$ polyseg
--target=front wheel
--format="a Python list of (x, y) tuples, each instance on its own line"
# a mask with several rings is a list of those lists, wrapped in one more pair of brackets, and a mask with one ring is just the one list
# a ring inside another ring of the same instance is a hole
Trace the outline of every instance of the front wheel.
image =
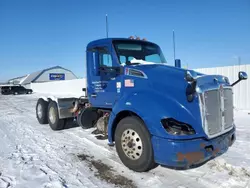
[(48, 121), (50, 126), (52, 130), (62, 130), (64, 128), (65, 120), (63, 119), (59, 119), (58, 107), (56, 102), (52, 101), (51, 100), (48, 106)]
[(132, 170), (139, 172), (143, 172), (148, 171), (155, 167), (156, 165), (154, 161), (153, 149), (151, 141), (151, 137), (146, 127), (145, 126), (143, 121), (139, 118), (135, 116), (131, 116), (123, 119), (118, 123), (115, 133), (115, 143), (117, 152), (119, 157), (125, 166)]

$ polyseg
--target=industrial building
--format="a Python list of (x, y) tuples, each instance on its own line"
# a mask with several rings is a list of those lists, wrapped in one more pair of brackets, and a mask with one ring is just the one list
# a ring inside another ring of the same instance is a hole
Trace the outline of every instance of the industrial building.
[(9, 81), (8, 79), (8, 84), (11, 84), (16, 85), (21, 83), (27, 76), (27, 75), (23, 76), (22, 76), (10, 79)]
[(54, 66), (56, 67), (53, 67), (41, 70), (27, 75), (11, 79), (7, 82), (10, 84), (19, 84), (29, 88), (31, 83), (38, 83), (55, 81), (62, 80), (68, 80), (77, 79), (77, 77), (73, 72), (69, 70), (59, 66)]

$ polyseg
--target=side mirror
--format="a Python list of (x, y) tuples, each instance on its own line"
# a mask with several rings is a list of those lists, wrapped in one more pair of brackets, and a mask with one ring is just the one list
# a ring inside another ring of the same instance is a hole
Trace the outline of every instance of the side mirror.
[(238, 74), (238, 80), (232, 84), (230, 85), (233, 86), (240, 82), (240, 81), (248, 79), (248, 76), (246, 72), (240, 71)]
[(195, 81), (197, 76), (196, 72), (191, 71), (187, 70), (185, 76), (185, 78), (187, 82), (191, 82)]
[(188, 102), (192, 102), (194, 99), (195, 95), (194, 95), (196, 91), (197, 79), (196, 81), (197, 77), (197, 73), (196, 72), (187, 70), (185, 75), (185, 79), (188, 83), (186, 90), (186, 94), (187, 100)]
[(241, 80), (246, 80), (248, 77), (247, 73), (242, 71), (240, 71), (238, 75), (240, 81)]

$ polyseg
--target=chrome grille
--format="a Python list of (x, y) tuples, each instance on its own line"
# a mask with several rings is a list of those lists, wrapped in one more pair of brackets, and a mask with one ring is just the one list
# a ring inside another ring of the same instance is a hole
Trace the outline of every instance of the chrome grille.
[(207, 132), (208, 130), (209, 135), (213, 135), (219, 132), (221, 132), (222, 128), (222, 120), (220, 114), (220, 106), (221, 108), (220, 101), (220, 96), (218, 90), (213, 90), (211, 91), (206, 91), (205, 94), (205, 98), (206, 112), (205, 116), (206, 120)]
[(232, 89), (230, 88), (223, 88), (222, 90), (218, 89), (210, 90), (206, 91), (200, 95), (201, 109), (202, 107), (201, 111), (203, 118), (203, 127), (206, 133), (209, 137), (213, 137), (223, 133), (233, 126), (233, 98)]
[(227, 129), (231, 127), (232, 127), (233, 123), (233, 118), (234, 114), (233, 109), (233, 97), (232, 90), (228, 88), (225, 88), (224, 91), (224, 116), (225, 122), (224, 126), (226, 130)]

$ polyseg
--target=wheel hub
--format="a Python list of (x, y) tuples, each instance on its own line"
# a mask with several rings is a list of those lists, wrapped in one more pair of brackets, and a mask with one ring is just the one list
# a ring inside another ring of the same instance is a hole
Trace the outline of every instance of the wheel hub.
[(123, 151), (129, 159), (136, 160), (140, 158), (143, 150), (142, 143), (141, 139), (137, 132), (131, 129), (128, 129), (124, 131), (122, 135), (121, 142), (122, 147)]
[(130, 140), (127, 144), (128, 147), (131, 148), (133, 147), (133, 140)]
[(54, 108), (50, 108), (49, 111), (49, 118), (51, 123), (54, 124), (56, 120), (55, 115), (56, 117), (55, 109)]

